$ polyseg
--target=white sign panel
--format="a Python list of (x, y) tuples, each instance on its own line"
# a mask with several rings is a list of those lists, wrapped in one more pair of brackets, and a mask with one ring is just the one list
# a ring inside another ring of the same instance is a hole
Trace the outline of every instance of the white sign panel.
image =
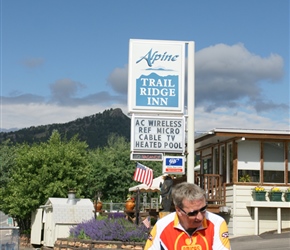
[(175, 113), (179, 114), (183, 113), (184, 105), (184, 89), (185, 67), (185, 42), (175, 41), (141, 40), (130, 39), (129, 55), (128, 90), (128, 109), (131, 114), (135, 112), (160, 113)]
[(177, 156), (164, 156), (163, 166), (163, 170), (162, 173), (164, 174), (168, 174), (183, 175), (185, 172), (185, 157), (183, 156), (175, 157)]
[(136, 116), (133, 114), (131, 121), (131, 152), (140, 151), (153, 152), (157, 151), (162, 152), (170, 152), (183, 153), (185, 146), (184, 136), (185, 132), (185, 122), (183, 117), (160, 117), (156, 116), (154, 117)]

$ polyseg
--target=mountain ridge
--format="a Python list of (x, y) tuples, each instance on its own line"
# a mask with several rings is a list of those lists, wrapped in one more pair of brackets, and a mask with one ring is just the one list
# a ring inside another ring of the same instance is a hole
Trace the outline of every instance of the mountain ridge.
[(125, 137), (129, 142), (130, 138), (130, 133), (131, 119), (123, 113), (120, 108), (106, 110), (101, 113), (98, 113), (71, 121), (66, 123), (56, 124), (58, 123), (36, 126), (32, 126), (28, 128), (25, 128), (14, 131), (4, 132), (0, 132), (0, 142), (7, 140), (9, 140), (13, 143), (26, 143), (30, 144), (35, 143), (44, 142), (48, 140), (54, 130), (58, 131), (63, 138), (70, 139), (77, 134), (79, 139), (87, 142), (89, 148), (95, 148), (107, 146), (108, 137), (112, 134)]

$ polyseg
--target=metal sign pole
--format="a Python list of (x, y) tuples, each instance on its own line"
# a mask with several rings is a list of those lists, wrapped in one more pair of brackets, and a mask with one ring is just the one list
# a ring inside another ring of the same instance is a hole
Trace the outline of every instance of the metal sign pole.
[(192, 183), (194, 183), (194, 157), (195, 153), (194, 148), (194, 122), (195, 94), (195, 74), (194, 69), (195, 71), (194, 62), (194, 42), (188, 42), (188, 68), (187, 73), (188, 71), (187, 92), (187, 97), (188, 117), (188, 121), (187, 119), (188, 124), (187, 151), (188, 151), (187, 162), (187, 182)]

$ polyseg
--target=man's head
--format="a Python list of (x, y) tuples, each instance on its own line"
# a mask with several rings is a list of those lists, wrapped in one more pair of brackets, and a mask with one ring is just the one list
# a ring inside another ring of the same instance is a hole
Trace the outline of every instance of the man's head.
[(182, 182), (182, 183), (175, 185), (172, 190), (172, 197), (179, 220), (181, 224), (186, 230), (192, 228), (196, 228), (201, 225), (205, 215), (206, 210), (206, 206), (205, 191), (198, 186), (192, 183)]

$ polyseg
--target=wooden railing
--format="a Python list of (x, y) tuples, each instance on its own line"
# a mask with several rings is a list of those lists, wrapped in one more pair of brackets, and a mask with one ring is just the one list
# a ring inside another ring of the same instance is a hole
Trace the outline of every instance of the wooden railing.
[(205, 190), (206, 194), (207, 201), (209, 205), (209, 207), (213, 206), (217, 206), (217, 207), (226, 205), (225, 204), (225, 188), (222, 182), (222, 178), (220, 175), (216, 174), (198, 174), (196, 180), (197, 184)]

